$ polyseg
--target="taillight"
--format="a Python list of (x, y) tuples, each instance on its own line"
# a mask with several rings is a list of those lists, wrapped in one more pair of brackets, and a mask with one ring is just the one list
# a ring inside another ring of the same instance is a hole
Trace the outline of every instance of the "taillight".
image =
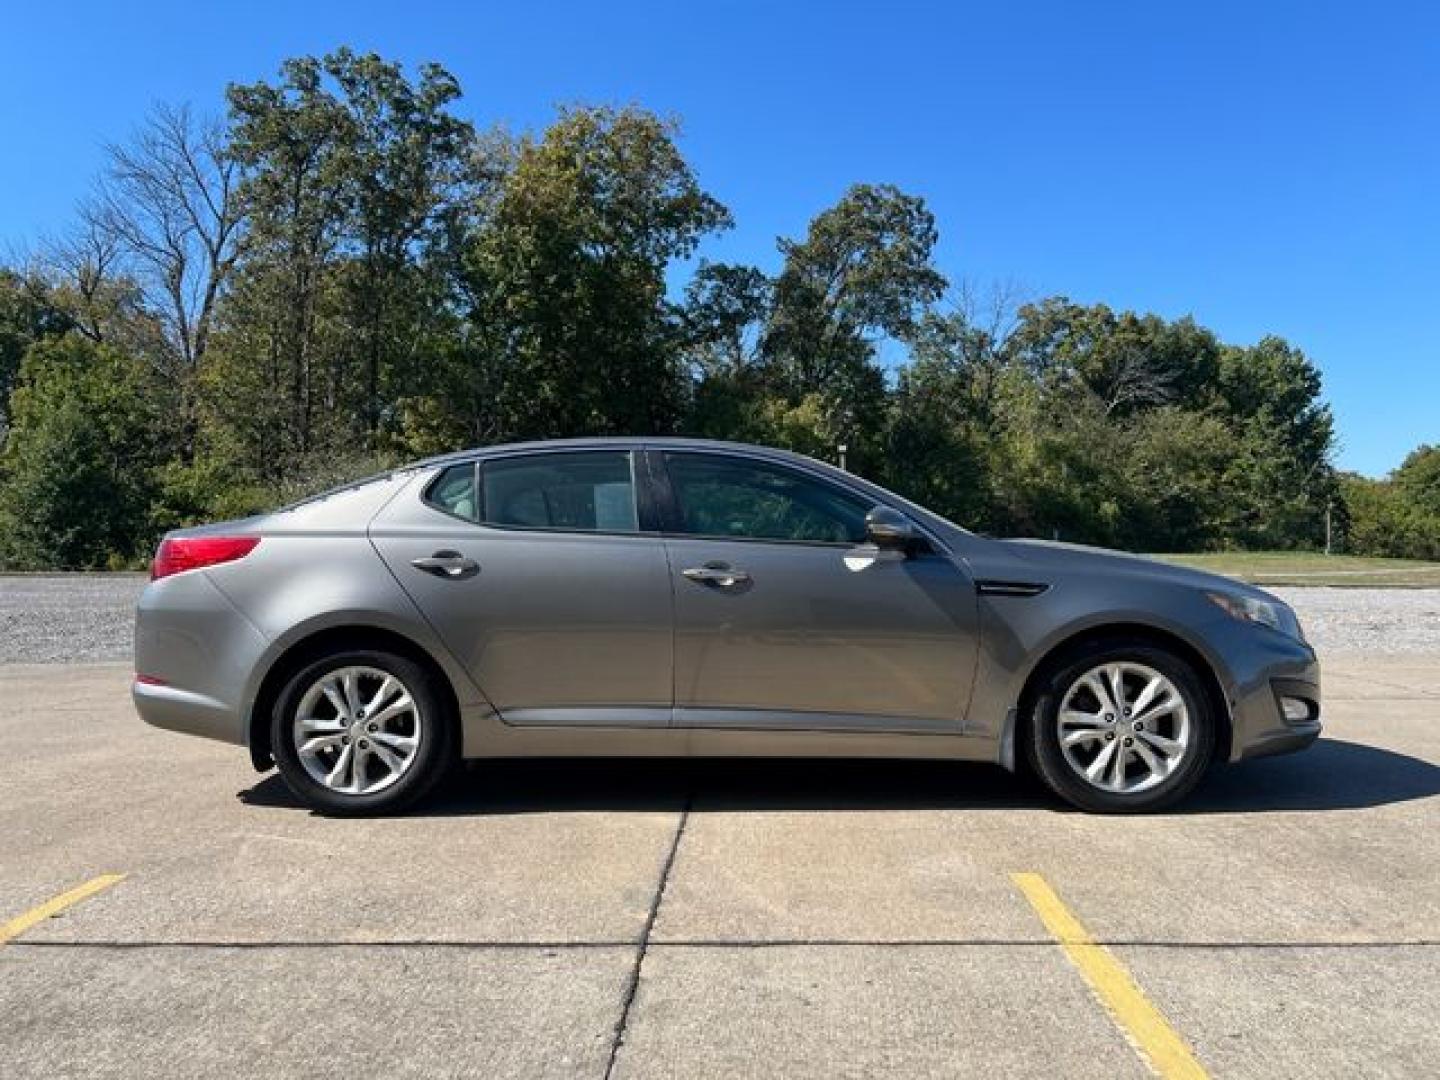
[(168, 538), (162, 541), (152, 563), (150, 576), (152, 581), (185, 571), (203, 568), (236, 560), (245, 556), (259, 544), (261, 538), (254, 536), (231, 537), (211, 536)]

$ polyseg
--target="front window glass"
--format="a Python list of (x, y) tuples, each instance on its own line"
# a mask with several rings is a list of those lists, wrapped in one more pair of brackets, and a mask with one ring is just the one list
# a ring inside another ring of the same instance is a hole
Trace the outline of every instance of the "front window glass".
[(487, 524), (510, 527), (605, 532), (638, 532), (638, 524), (631, 455), (624, 451), (585, 451), (499, 458), (485, 463), (482, 472), (482, 521)]
[(681, 532), (694, 535), (832, 543), (862, 543), (865, 538), (865, 516), (871, 505), (830, 485), (785, 468), (726, 456), (683, 453), (666, 454), (669, 474), (679, 508)]

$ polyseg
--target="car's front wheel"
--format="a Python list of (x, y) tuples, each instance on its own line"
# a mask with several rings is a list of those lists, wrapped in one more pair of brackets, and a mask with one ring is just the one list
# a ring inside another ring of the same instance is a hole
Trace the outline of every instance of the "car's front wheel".
[(1191, 663), (1171, 652), (1148, 644), (1111, 642), (1079, 650), (1052, 667), (1043, 678), (1028, 728), (1028, 751), (1032, 765), (1055, 794), (1085, 809), (1110, 812), (1135, 812), (1161, 808), (1182, 799), (1199, 782), (1213, 756), (1217, 727), (1213, 706)]
[(399, 811), (424, 795), (440, 780), (455, 758), (450, 718), (427, 670), (408, 658), (383, 651), (357, 650), (333, 653), (305, 665), (293, 675), (280, 695), (272, 719), (271, 737), (276, 763), (285, 782), (302, 801), (322, 812), (339, 815), (378, 814)]

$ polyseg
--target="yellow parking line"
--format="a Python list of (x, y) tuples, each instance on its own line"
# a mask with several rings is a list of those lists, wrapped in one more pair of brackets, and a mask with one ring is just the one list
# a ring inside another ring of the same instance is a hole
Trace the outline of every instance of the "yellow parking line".
[(1139, 1053), (1163, 1080), (1205, 1080), (1208, 1076), (1187, 1044), (1146, 996), (1117, 958), (1092, 937), (1040, 874), (1018, 872), (1011, 877), (1083, 978)]
[(24, 913), (0, 926), (0, 945), (4, 945), (37, 924), (90, 897), (118, 883), (125, 877), (121, 874), (105, 874), (96, 877)]

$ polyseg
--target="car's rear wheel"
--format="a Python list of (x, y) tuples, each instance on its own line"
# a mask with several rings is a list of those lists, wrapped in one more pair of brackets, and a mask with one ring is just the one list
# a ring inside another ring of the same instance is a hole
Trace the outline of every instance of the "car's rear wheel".
[(336, 815), (378, 814), (399, 811), (430, 791), (456, 759), (451, 720), (427, 670), (408, 658), (382, 651), (355, 650), (333, 653), (304, 666), (292, 676), (279, 697), (272, 719), (272, 746), (282, 778), (297, 796), (317, 810)]
[(1095, 645), (1068, 655), (1044, 675), (1028, 728), (1028, 753), (1036, 772), (1057, 795), (1085, 809), (1109, 812), (1133, 812), (1158, 809), (1180, 800), (1198, 784), (1213, 756), (1217, 726), (1214, 707), (1191, 663), (1174, 653), (1149, 644), (1114, 642)]

